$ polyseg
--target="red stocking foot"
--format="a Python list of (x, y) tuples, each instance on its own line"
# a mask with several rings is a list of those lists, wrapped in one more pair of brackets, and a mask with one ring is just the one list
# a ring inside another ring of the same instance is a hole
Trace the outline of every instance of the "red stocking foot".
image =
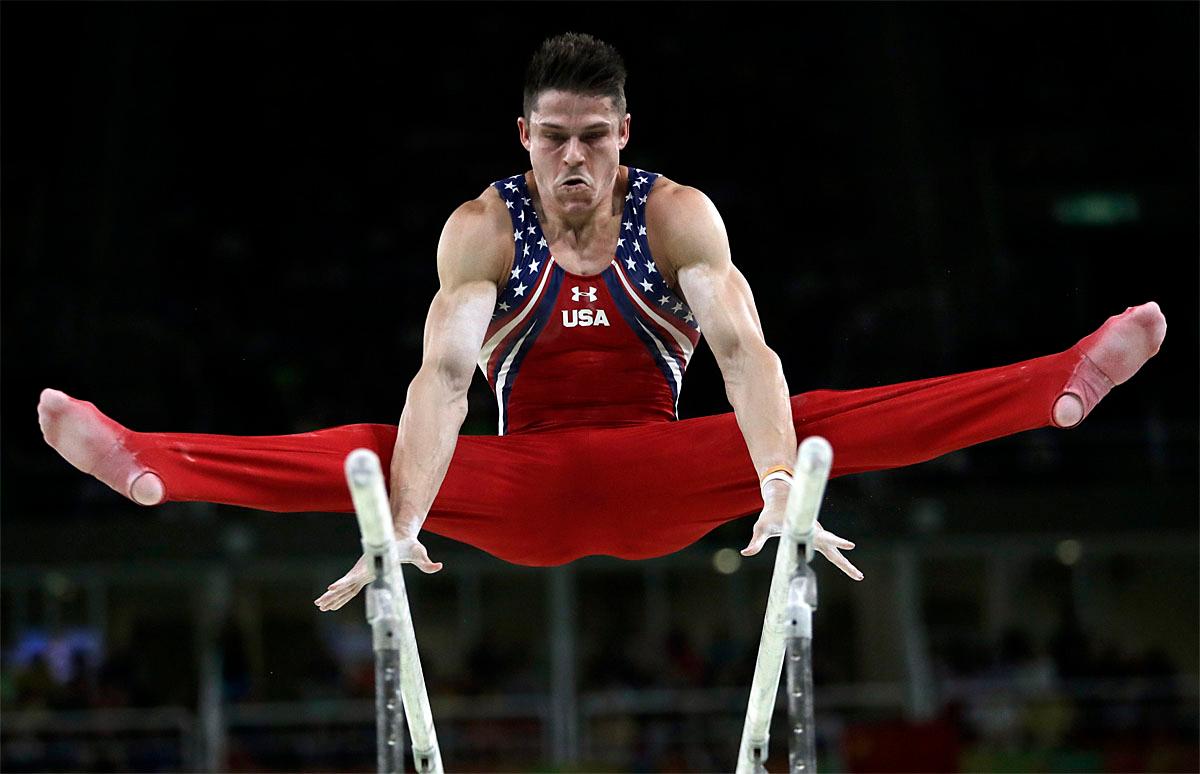
[(46, 389), (41, 393), (38, 409), (39, 424), (46, 442), (74, 467), (95, 477), (119, 493), (142, 505), (155, 505), (165, 500), (165, 489), (160, 476), (138, 463), (134, 454), (125, 447), (124, 440), (130, 431), (100, 412), (92, 403), (75, 399), (57, 390)]
[(1128, 308), (1124, 313), (1111, 317), (1097, 330), (1080, 341), (1075, 347), (1082, 356), (1053, 408), (1053, 422), (1059, 427), (1072, 427), (1080, 423), (1112, 388), (1127, 381), (1154, 355), (1158, 352), (1166, 333), (1166, 320), (1157, 303), (1149, 302), (1142, 305)]

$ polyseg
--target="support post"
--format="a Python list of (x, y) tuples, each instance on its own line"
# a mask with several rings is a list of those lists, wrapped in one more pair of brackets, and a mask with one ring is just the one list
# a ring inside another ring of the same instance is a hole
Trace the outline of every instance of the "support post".
[(812, 615), (817, 606), (817, 578), (810, 565), (806, 562), (800, 564), (790, 583), (786, 615), (787, 627), (785, 632), (787, 644), (787, 695), (789, 726), (789, 773), (794, 774), (807, 774), (816, 770), (815, 729), (812, 665)]
[[(809, 649), (798, 649), (801, 659), (811, 648), (811, 610), (815, 605), (816, 584), (806, 585), (812, 571), (807, 565), (813, 554), (812, 542), (818, 511), (832, 465), (832, 449), (825, 439), (813, 435), (803, 441), (799, 448), (792, 486), (786, 505), (784, 523), (779, 541), (737, 764), (737, 774), (757, 774), (764, 771), (768, 753), (769, 729), (777, 694), (788, 639), (803, 639), (804, 620), (808, 621)], [(791, 735), (792, 739), (812, 737), (811, 722), (806, 733)], [(801, 699), (811, 704), (811, 691), (805, 691)], [(812, 771), (816, 766), (810, 764), (804, 771)], [(812, 602), (803, 612), (810, 594)]]
[(372, 627), (376, 669), (377, 768), (381, 774), (404, 771), (403, 721), (407, 714), (416, 771), (425, 774), (441, 774), (443, 769), (405, 588), (379, 456), (369, 449), (355, 449), (345, 459), (345, 471), (361, 532), (364, 551), (373, 569), (374, 579), (367, 591), (367, 618)]

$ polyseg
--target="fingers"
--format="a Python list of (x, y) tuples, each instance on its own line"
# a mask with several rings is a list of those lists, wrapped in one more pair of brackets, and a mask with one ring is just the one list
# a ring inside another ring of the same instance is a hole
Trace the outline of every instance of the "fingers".
[(740, 552), (743, 556), (752, 556), (758, 553), (765, 543), (765, 537), (762, 533), (757, 524), (752, 533), (751, 539), (747, 546)]
[(857, 581), (861, 581), (865, 575), (840, 553), (839, 549), (850, 550), (855, 548), (855, 544), (818, 526), (818, 534), (814, 542), (814, 547), (825, 556), (829, 561), (840, 569), (848, 576)]
[(340, 609), (347, 602), (357, 594), (357, 589), (350, 591), (353, 587), (342, 587), (332, 588), (313, 602), (322, 612)]
[(740, 552), (744, 556), (752, 556), (758, 554), (769, 539), (780, 535), (779, 530), (771, 529), (762, 527), (756, 524), (749, 544)]
[(744, 556), (752, 556), (757, 554), (765, 543), (765, 538), (762, 539), (752, 540), (750, 544), (739, 553)]
[(329, 585), (326, 592), (313, 602), (322, 611), (338, 610), (356, 596), (363, 587), (372, 580), (374, 576), (363, 578), (363, 573), (353, 570), (342, 578)]
[(819, 546), (823, 542), (831, 543), (837, 548), (849, 550), (855, 548), (854, 543), (824, 529), (817, 523), (816, 528), (817, 535), (815, 544)]
[[(814, 526), (816, 532), (813, 542), (814, 548), (825, 556), (833, 564), (855, 581), (863, 581), (864, 575), (840, 553), (839, 549), (850, 550), (856, 547), (853, 542), (840, 537), (824, 529), (818, 523)], [(748, 557), (759, 553), (769, 538), (779, 536), (781, 529), (777, 526), (771, 526), (769, 521), (760, 520), (755, 525), (750, 542), (740, 553)]]
[[(362, 560), (350, 572), (327, 587), (327, 591), (313, 602), (322, 611), (338, 610), (357, 595), (364, 587), (375, 579), (374, 572), (368, 569)], [(408, 561), (424, 572), (430, 574), (440, 571), (444, 567), (442, 562), (432, 562), (423, 546), (417, 544), (411, 550)]]
[(861, 581), (864, 576), (852, 563), (843, 556), (837, 548), (830, 547), (826, 555), (829, 560), (851, 578), (857, 581)]
[(427, 550), (419, 543), (414, 546), (412, 553), (412, 563), (416, 565), (420, 570), (428, 574), (434, 573), (442, 569), (443, 563), (437, 562), (433, 562), (429, 559)]

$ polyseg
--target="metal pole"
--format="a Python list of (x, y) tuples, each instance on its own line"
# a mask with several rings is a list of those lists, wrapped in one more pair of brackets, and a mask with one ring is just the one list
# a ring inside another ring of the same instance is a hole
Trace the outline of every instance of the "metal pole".
[(375, 577), (367, 593), (367, 617), (372, 627), (376, 664), (377, 766), (380, 773), (403, 772), (403, 718), (407, 715), (409, 732), (412, 738), (414, 766), (422, 774), (441, 774), (443, 769), (405, 588), (379, 456), (367, 449), (356, 449), (346, 457), (345, 470), (359, 523), (364, 551), (372, 565)]
[(377, 772), (383, 773), (404, 772), (404, 712), (400, 681), (401, 661), (397, 630), (399, 622), (393, 605), (394, 593), (386, 566), (385, 555), (372, 555), (375, 579), (367, 589), (367, 619), (372, 628), (372, 639), (375, 656), (375, 696), (377, 727)]
[(787, 691), (789, 724), (789, 771), (793, 774), (807, 774), (816, 770), (815, 723), (813, 697), (812, 656), (812, 614), (817, 606), (817, 578), (810, 565), (806, 562), (800, 565), (789, 586), (787, 641)]
[[(804, 575), (799, 569), (811, 559), (816, 517), (832, 465), (832, 449), (825, 439), (815, 436), (805, 439), (799, 448), (792, 487), (786, 505), (784, 522), (777, 552), (737, 764), (737, 774), (764, 773), (768, 749), (770, 722), (776, 700), (789, 632), (795, 630), (789, 612), (802, 617), (801, 609), (788, 610), (788, 606), (793, 580)], [(805, 594), (800, 592), (799, 599), (804, 600)]]

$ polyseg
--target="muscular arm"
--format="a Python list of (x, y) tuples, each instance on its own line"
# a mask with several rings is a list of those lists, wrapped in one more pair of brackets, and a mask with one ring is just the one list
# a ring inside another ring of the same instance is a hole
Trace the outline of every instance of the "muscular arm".
[[(729, 398), (758, 474), (775, 465), (791, 465), (796, 456), (797, 442), (792, 419), (789, 392), (779, 358), (767, 345), (749, 285), (732, 263), (727, 236), (721, 218), (712, 203), (701, 192), (663, 180), (667, 184), (650, 198), (646, 213), (649, 228), (659, 232), (651, 249), (677, 277), (678, 284), (705, 334), (720, 366)], [(784, 481), (771, 481), (764, 494), (764, 506), (743, 556), (758, 554), (768, 538), (780, 535), (789, 486)], [(825, 530), (817, 523), (813, 546), (850, 577), (862, 581), (863, 575), (840, 552), (855, 545)]]
[(390, 472), (391, 504), (398, 538), (416, 538), (447, 471), (467, 409), (467, 395), (482, 343), (497, 297), (498, 279), (503, 271), (509, 248), (507, 215), (489, 201), (490, 190), (478, 199), (461, 206), (446, 223), (439, 242), (437, 260), (440, 287), (431, 304), (425, 324), (422, 364), (409, 386), (400, 421)]
[[(431, 304), (425, 325), (422, 364), (409, 386), (398, 429), (390, 472), (390, 498), (400, 557), (428, 574), (440, 570), (442, 564), (432, 562), (417, 537), (446, 473), (467, 411), (467, 395), (477, 358), (497, 296), (499, 278), (503, 276), (509, 259), (508, 217), (499, 197), (490, 189), (480, 197), (459, 207), (446, 223), (439, 241), (437, 259), (440, 287)], [(375, 577), (364, 556), (341, 578), (328, 586), (327, 591), (314, 601), (321, 611), (338, 610)]]
[[(665, 181), (665, 187), (651, 196), (647, 209), (648, 226), (658, 234), (653, 249), (677, 276), (677, 282), (712, 348), (724, 380), (727, 394), (758, 474), (774, 465), (793, 465), (797, 447), (787, 386), (779, 358), (766, 344), (751, 290), (740, 271), (732, 263), (727, 235), (718, 211), (700, 191)], [(786, 494), (786, 484), (772, 481), (769, 489)]]

